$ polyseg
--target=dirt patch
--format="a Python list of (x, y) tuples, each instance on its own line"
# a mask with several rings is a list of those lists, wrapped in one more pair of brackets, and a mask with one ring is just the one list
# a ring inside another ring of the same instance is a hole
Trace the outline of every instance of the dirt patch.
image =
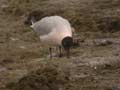
[[(120, 4), (120, 0), (61, 0), (0, 0), (0, 22), (1, 20), (0, 27), (0, 90), (38, 90), (36, 89), (43, 90), (85, 90), (120, 90), (120, 64), (119, 66), (120, 60)], [(74, 38), (78, 38), (80, 42), (79, 45), (81, 46), (71, 49), (71, 56), (69, 60), (65, 57), (61, 58), (53, 58), (53, 60), (47, 59), (48, 52), (47, 48), (42, 46), (38, 36), (28, 27), (23, 24), (24, 16), (27, 13), (35, 10), (39, 11), (40, 18), (41, 17), (52, 15), (59, 15), (69, 20), (72, 25), (75, 29), (76, 34)]]
[(37, 70), (31, 72), (22, 78), (16, 83), (12, 86), (13, 88), (11, 89), (16, 90), (62, 90), (60, 89), (64, 90), (63, 89), (65, 90), (66, 87), (69, 83), (69, 78), (67, 74), (63, 71), (61, 70), (62, 69), (53, 65), (48, 64), (46, 65), (45, 65)]

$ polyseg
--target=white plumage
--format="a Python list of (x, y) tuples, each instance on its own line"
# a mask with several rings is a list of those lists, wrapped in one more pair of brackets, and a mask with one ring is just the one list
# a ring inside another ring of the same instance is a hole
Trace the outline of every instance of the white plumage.
[(66, 36), (72, 37), (72, 32), (70, 23), (68, 22), (69, 21), (59, 16), (50, 16), (48, 17), (42, 18), (42, 19), (32, 24), (31, 27), (40, 35), (40, 39), (43, 43), (51, 45), (61, 45), (61, 40), (62, 42), (63, 38), (68, 37)]
[(28, 25), (32, 24), (31, 26), (35, 32), (37, 32), (39, 36), (42, 43), (48, 45), (50, 48), (50, 55), (52, 58), (52, 53), (51, 55), (52, 51), (51, 48), (52, 44), (54, 46), (59, 46), (59, 50), (60, 52), (59, 56), (61, 56), (61, 46), (63, 47), (66, 52), (68, 57), (69, 57), (70, 48), (71, 48), (73, 44), (72, 31), (71, 26), (69, 22), (69, 21), (64, 18), (60, 16), (53, 16), (45, 17), (40, 20), (37, 19), (36, 14), (37, 13), (33, 12), (32, 13), (28, 15), (27, 19), (25, 20), (25, 24), (29, 24)]

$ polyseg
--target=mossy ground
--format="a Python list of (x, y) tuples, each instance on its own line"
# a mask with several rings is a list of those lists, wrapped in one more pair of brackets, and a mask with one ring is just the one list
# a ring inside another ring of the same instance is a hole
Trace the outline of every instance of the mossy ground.
[[(58, 72), (58, 78), (61, 77), (61, 73), (64, 77), (66, 74), (70, 81), (66, 81), (69, 85), (65, 85), (61, 84), (63, 89), (72, 90), (115, 90), (119, 89), (120, 85), (120, 81), (119, 77), (120, 73), (119, 61), (120, 55), (120, 27), (120, 0), (102, 0), (98, 1), (94, 0), (40, 0), (0, 0), (0, 90), (9, 90), (12, 88), (20, 88), (23, 83), (19, 84), (20, 80), (24, 78), (28, 79), (23, 82), (27, 83), (32, 80), (35, 81), (36, 75), (37, 72), (41, 72), (41, 67), (51, 68), (51, 65), (57, 67), (56, 69), (52, 68), (56, 72)], [(32, 29), (28, 27), (23, 24), (24, 16), (29, 12), (33, 11), (36, 10), (40, 12), (40, 17), (51, 15), (60, 15), (64, 17), (69, 20), (71, 24), (75, 29), (75, 37), (81, 40), (85, 40), (84, 42), (80, 42), (80, 47), (74, 48), (72, 50), (70, 59), (67, 59), (65, 56), (61, 58), (56, 58), (56, 57), (51, 60), (48, 57), (48, 50), (45, 46), (41, 45), (39, 38), (36, 33), (32, 31)], [(109, 45), (103, 46), (98, 46), (93, 42), (106, 39), (110, 39), (113, 43)], [(24, 84), (26, 85), (24, 89), (27, 90), (27, 87), (31, 90), (35, 90), (35, 88), (39, 88), (41, 87), (30, 88), (29, 87), (29, 84)], [(52, 75), (52, 72), (46, 75)], [(60, 80), (65, 80), (64, 78), (60, 78)], [(53, 89), (55, 84), (53, 82)], [(41, 84), (40, 82), (36, 84)], [(49, 90), (49, 88), (46, 89)], [(60, 73), (59, 71), (60, 68)]]

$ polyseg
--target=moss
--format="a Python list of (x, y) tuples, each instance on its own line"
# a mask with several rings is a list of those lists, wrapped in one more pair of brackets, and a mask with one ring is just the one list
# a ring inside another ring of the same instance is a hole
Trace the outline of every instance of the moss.
[[(77, 30), (82, 31), (106, 31), (104, 32), (111, 30), (118, 31), (119, 26), (119, 22), (118, 24), (120, 17), (120, 13), (117, 13), (117, 9), (120, 8), (118, 4), (119, 4), (119, 0), (109, 0), (93, 1), (92, 3), (87, 1), (83, 3), (80, 0), (71, 2), (65, 1), (64, 2), (60, 1), (51, 2), (50, 0), (22, 0), (24, 1), (18, 0), (11, 0), (11, 2), (9, 4), (8, 13), (10, 13), (14, 15), (19, 16), (23, 15), (29, 12), (35, 11), (39, 11), (39, 18), (45, 17), (46, 16), (55, 15), (59, 15), (64, 17), (70, 21), (73, 27), (74, 26)], [(111, 24), (109, 25), (108, 26), (109, 21), (106, 21), (106, 18), (109, 18), (111, 20), (113, 19), (108, 17), (113, 17), (117, 20), (109, 23)], [(101, 18), (103, 18), (102, 20), (101, 22)]]
[(68, 77), (69, 78), (64, 71), (63, 71), (58, 67), (52, 64), (48, 63), (47, 64), (40, 68), (36, 70), (29, 73), (18, 81), (18, 82), (11, 85), (12, 84), (7, 85), (14, 90), (60, 90), (58, 89), (63, 88), (64, 85), (64, 88), (67, 84), (68, 85), (69, 81)]

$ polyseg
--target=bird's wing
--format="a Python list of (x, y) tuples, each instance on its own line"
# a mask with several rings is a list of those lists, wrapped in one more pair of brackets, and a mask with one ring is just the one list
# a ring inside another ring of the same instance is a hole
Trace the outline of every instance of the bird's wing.
[(50, 17), (46, 17), (35, 23), (31, 26), (39, 35), (46, 35), (57, 30), (57, 32), (63, 33), (67, 32), (67, 34), (71, 33), (71, 28), (70, 24), (67, 20), (62, 18), (58, 16), (52, 16)]
[(31, 26), (34, 30), (36, 32), (40, 35), (46, 35), (50, 33), (53, 29), (52, 28), (52, 24), (48, 22), (37, 22), (35, 23)]

